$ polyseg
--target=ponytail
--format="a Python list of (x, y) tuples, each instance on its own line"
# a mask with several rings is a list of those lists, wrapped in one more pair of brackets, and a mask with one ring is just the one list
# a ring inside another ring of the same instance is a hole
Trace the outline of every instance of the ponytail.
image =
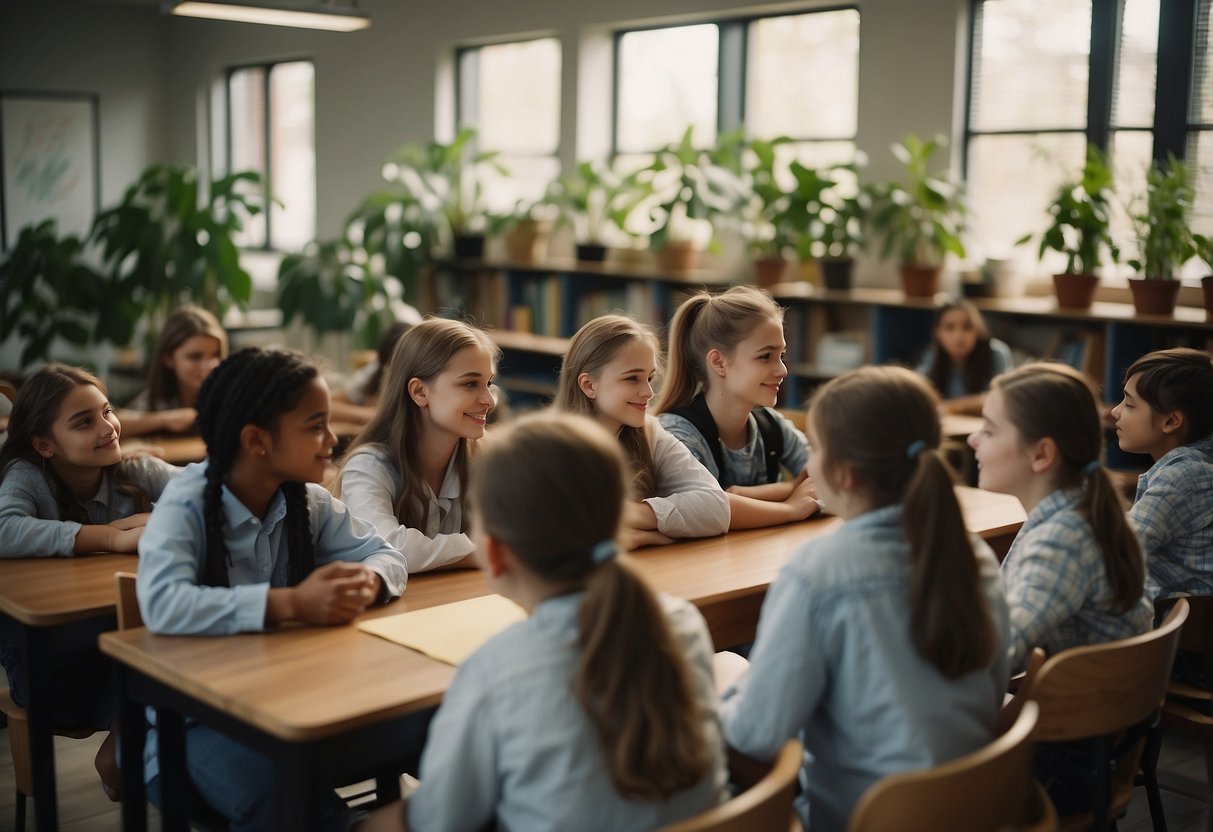
[(1087, 477), (1081, 509), (1103, 554), (1103, 562), (1115, 608), (1122, 613), (1129, 613), (1142, 597), (1145, 576), (1143, 558), (1139, 540), (1129, 523), (1121, 497), (1104, 468), (1101, 466)]
[(706, 292), (700, 292), (687, 299), (675, 312), (670, 325), (668, 343), (667, 366), (662, 390), (654, 412), (660, 414), (680, 407), (690, 402), (706, 382), (704, 371), (702, 367), (703, 356), (696, 356), (693, 341), (701, 314), (711, 302), (711, 295)]

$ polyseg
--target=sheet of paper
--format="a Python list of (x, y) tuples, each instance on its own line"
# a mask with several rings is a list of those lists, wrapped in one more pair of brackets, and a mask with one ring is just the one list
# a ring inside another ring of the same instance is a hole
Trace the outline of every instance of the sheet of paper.
[(525, 611), (509, 600), (497, 595), (491, 595), (357, 623), (359, 629), (418, 651), (438, 660), (457, 666), (489, 639), (512, 624), (526, 618)]

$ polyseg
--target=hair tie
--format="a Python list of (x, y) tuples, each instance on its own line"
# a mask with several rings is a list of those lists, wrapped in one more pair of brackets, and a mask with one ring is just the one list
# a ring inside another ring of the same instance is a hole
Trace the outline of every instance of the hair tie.
[(920, 439), (914, 441), (908, 445), (905, 452), (908, 459), (913, 460), (927, 447), (926, 442)]
[(1085, 477), (1089, 477), (1092, 476), (1098, 472), (1102, 466), (1102, 463), (1098, 459), (1088, 463), (1083, 467), (1082, 472)]
[(598, 542), (591, 550), (590, 555), (592, 562), (596, 565), (600, 565), (610, 560), (616, 556), (618, 552), (617, 546), (614, 540), (608, 539)]

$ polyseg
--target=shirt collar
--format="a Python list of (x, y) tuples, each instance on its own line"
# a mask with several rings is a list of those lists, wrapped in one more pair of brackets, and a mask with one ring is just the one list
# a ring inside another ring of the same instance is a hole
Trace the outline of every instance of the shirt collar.
[(1077, 504), (1081, 495), (1081, 489), (1075, 488), (1059, 488), (1047, 495), (1030, 513), (1024, 523), (1021, 532), (1026, 531), (1046, 521), (1059, 512), (1072, 508)]
[(459, 450), (457, 445), (456, 452), (451, 455), (438, 495), (436, 495), (438, 499), (457, 500), (461, 494), (461, 485), (460, 480), (456, 473), (455, 468)]
[(270, 501), (265, 520), (261, 521), (253, 515), (238, 497), (224, 484), (222, 488), (222, 501), (225, 521), (228, 526), (234, 529), (250, 523), (254, 525), (262, 525), (267, 531), (272, 531), (286, 514), (286, 507), (285, 498), (280, 489), (276, 491)]
[(564, 629), (575, 625), (577, 616), (581, 603), (585, 596), (586, 592), (582, 590), (553, 596), (542, 601), (534, 608), (531, 618), (540, 626), (545, 628), (552, 627), (559, 629)]
[(851, 518), (845, 522), (846, 527), (853, 529), (861, 529), (865, 528), (900, 524), (902, 515), (902, 504), (894, 504), (873, 509)]

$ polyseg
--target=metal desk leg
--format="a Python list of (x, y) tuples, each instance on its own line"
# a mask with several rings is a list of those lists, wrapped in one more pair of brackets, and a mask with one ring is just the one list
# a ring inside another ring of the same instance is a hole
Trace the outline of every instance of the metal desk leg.
[(167, 832), (188, 832), (188, 812), (189, 790), (186, 759), (184, 719), (179, 712), (166, 708), (156, 708), (156, 716), (159, 745), (162, 827)]
[(143, 755), (146, 737), (146, 718), (143, 706), (129, 696), (128, 671), (120, 662), (113, 662), (119, 699), (120, 763), (123, 774), (123, 790), (122, 813), (124, 832), (147, 832), (147, 813)]
[(49, 631), (44, 628), (22, 626), (20, 640), (29, 678), (29, 700), (26, 704), (33, 780), (36, 827), (40, 832), (55, 832), (58, 828), (57, 801), (51, 707), (52, 697), (49, 662), (50, 642)]
[(317, 784), (313, 781), (312, 748), (305, 744), (287, 744), (275, 756), (277, 776), (277, 819), (278, 829), (288, 832), (304, 832), (319, 827), (320, 802), (317, 798)]

